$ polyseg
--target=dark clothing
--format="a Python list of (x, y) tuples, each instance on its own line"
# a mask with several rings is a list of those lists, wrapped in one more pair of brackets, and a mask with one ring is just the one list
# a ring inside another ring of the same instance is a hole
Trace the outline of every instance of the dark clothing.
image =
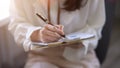
[(101, 63), (102, 64), (105, 59), (109, 45), (110, 37), (112, 28), (112, 24), (115, 14), (115, 8), (116, 0), (105, 0), (105, 4), (106, 14), (106, 22), (102, 31), (102, 37), (99, 41), (98, 46), (96, 50), (97, 55)]

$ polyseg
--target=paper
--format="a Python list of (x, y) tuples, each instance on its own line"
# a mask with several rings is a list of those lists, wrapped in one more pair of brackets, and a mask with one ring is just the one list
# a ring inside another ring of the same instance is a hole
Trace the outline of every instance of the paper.
[(94, 34), (90, 34), (82, 33), (73, 33), (71, 34), (70, 34), (66, 36), (67, 38), (73, 40), (71, 39), (80, 38), (82, 40), (91, 38), (95, 36)]
[(94, 38), (95, 35), (93, 34), (79, 33), (73, 33), (65, 36), (67, 37), (65, 38), (60, 39), (58, 42), (47, 43), (33, 42), (32, 41), (32, 45), (43, 47), (53, 47), (65, 45), (68, 45), (80, 43), (83, 41), (81, 40), (85, 40), (89, 39)]

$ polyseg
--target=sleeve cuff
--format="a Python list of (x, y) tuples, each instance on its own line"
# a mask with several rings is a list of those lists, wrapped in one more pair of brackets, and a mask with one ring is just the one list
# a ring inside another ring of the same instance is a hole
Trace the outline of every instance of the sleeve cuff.
[(85, 48), (85, 52), (84, 52), (86, 55), (89, 50), (94, 50), (97, 46), (98, 42), (98, 38), (96, 37), (94, 38), (82, 41), (83, 44)]
[(30, 27), (27, 32), (25, 42), (24, 40), (23, 46), (25, 51), (29, 51), (30, 49), (31, 44), (31, 40), (30, 37), (33, 32), (37, 30), (39, 30), (43, 27)]

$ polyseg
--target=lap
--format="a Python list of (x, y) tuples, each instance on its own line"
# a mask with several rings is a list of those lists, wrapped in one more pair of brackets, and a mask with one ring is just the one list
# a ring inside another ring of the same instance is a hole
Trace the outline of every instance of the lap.
[(54, 55), (53, 57), (49, 56), (51, 57), (39, 55), (32, 54), (34, 55), (29, 55), (28, 60), (26, 64), (25, 68), (99, 68), (99, 64), (98, 60), (95, 55), (94, 51), (88, 51), (88, 54), (87, 52), (86, 57), (85, 55), (83, 59), (77, 59), (81, 61), (80, 62), (76, 62), (68, 61), (66, 58), (62, 57), (56, 57), (58, 56), (55, 57)]
[(59, 67), (51, 63), (47, 62), (31, 62), (33, 63), (29, 62), (28, 62), (25, 67), (26, 68), (59, 68)]

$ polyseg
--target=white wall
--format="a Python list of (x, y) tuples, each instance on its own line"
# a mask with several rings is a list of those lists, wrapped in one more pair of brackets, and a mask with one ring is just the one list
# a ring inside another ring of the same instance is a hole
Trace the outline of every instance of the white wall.
[(9, 16), (9, 10), (10, 0), (0, 0), (0, 20), (1, 20)]

